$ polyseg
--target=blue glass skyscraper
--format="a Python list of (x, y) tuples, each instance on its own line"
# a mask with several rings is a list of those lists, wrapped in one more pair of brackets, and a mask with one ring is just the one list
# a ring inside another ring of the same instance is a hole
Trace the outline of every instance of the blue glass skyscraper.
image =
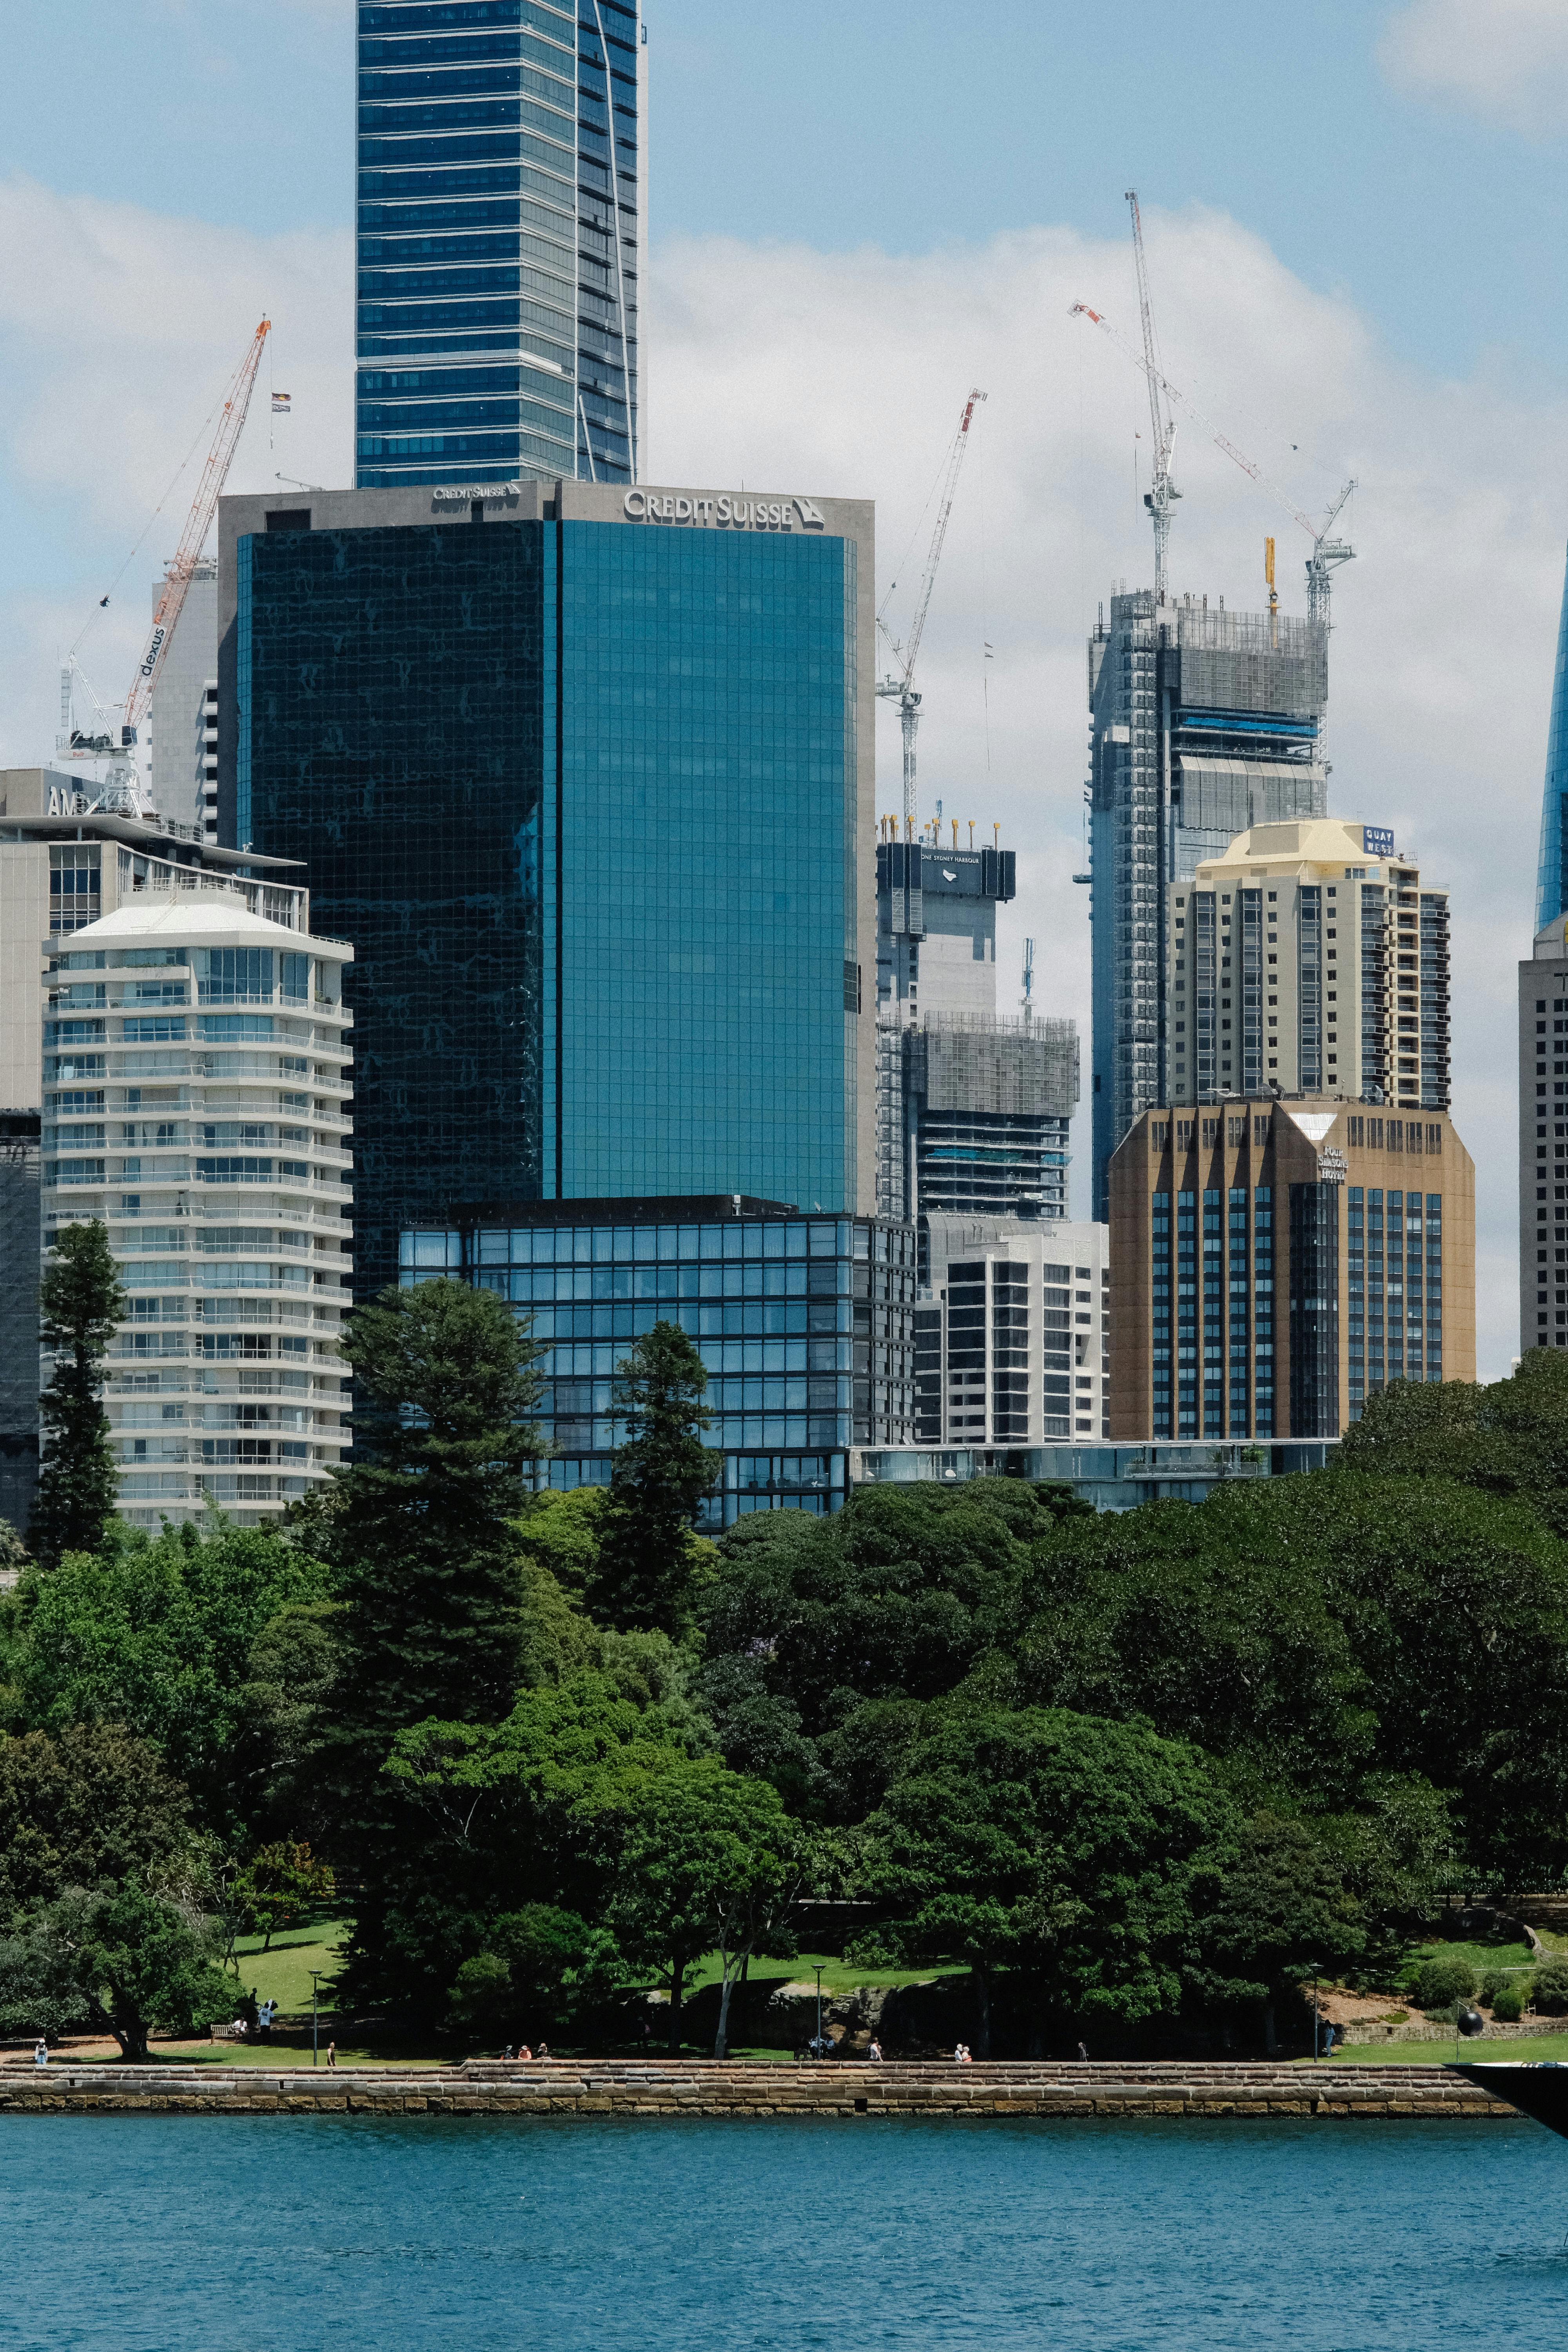
[(561, 484), (459, 502), (427, 489), (314, 493), (309, 508), (226, 499), (220, 525), (220, 701), (235, 720), (219, 743), (219, 833), (307, 862), (316, 928), (354, 944), (356, 1239), (362, 1290), (396, 1279), (398, 1233), (489, 1202), (745, 1193), (832, 1215), (875, 1208), (875, 982), (870, 508), (857, 503)]
[(639, 474), (638, 291), (646, 224), (643, 135), (645, 47), (635, 0), (360, 0), (358, 24), (356, 482), (362, 487), (570, 478), (626, 484)]
[(1568, 909), (1568, 583), (1566, 579), (1559, 628), (1551, 707), (1538, 875), (1535, 924), (1536, 932)]

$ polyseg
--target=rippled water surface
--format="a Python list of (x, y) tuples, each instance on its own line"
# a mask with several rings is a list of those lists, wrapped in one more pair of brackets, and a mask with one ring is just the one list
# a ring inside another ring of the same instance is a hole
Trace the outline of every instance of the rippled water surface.
[(453, 2346), (734, 2352), (897, 2347), (1203, 2352), (1562, 2345), (1568, 2335), (1568, 2145), (1531, 2125), (795, 2122), (421, 2120), (62, 2116), (0, 2123), (0, 2344), (140, 2352), (393, 2352)]

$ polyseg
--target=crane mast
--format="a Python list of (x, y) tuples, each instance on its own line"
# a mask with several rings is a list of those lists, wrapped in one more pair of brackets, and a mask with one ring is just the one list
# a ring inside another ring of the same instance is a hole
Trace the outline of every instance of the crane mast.
[(915, 668), (974, 408), (987, 398), (986, 393), (975, 387), (968, 394), (956, 434), (944, 463), (940, 489), (938, 514), (925, 565), (914, 616), (907, 635), (901, 642), (892, 636), (880, 612), (877, 622), (898, 671), (877, 681), (878, 697), (899, 701), (903, 747), (903, 810), (906, 834), (911, 835), (917, 813), (916, 781), (916, 737), (921, 699), (913, 684)]
[(1154, 540), (1154, 593), (1156, 604), (1165, 602), (1168, 583), (1168, 553), (1173, 501), (1181, 495), (1174, 486), (1173, 476), (1176, 428), (1173, 417), (1163, 405), (1162, 395), (1169, 390), (1158, 363), (1140, 208), (1135, 189), (1124, 192), (1131, 212), (1143, 347), (1143, 370), (1148, 383), (1153, 449), (1152, 460), (1152, 488), (1143, 499), (1152, 522)]
[[(215, 433), (175, 554), (169, 566), (144, 649), (130, 690), (119, 713), (98, 701), (73, 652), (61, 673), (61, 732), (57, 748), (68, 757), (85, 760), (109, 759), (111, 770), (97, 804), (135, 816), (142, 814), (132, 751), (211, 526), (248, 412), (270, 320), (263, 317), (225, 392)], [(84, 730), (74, 724), (73, 705), (79, 691), (90, 706), (94, 723)]]

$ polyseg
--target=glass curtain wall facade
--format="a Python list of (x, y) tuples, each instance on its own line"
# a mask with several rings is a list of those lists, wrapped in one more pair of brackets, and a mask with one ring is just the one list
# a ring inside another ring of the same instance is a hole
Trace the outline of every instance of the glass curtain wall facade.
[(1568, 583), (1566, 579), (1556, 649), (1551, 704), (1534, 925), (1537, 933), (1568, 908)]
[(640, 161), (644, 97), (642, 31), (636, 7), (605, 0), (361, 0), (358, 15), (357, 371), (356, 482), (359, 487), (570, 477), (628, 483), (639, 478), (638, 293), (645, 208)]
[(660, 1320), (674, 1322), (694, 1340), (710, 1376), (705, 1402), (714, 1417), (706, 1442), (724, 1453), (723, 1473), (704, 1517), (714, 1529), (756, 1509), (838, 1510), (846, 1496), (850, 1447), (910, 1444), (914, 1433), (914, 1236), (910, 1228), (867, 1219), (804, 1219), (775, 1204), (712, 1199), (582, 1202), (562, 1213), (489, 1212), (479, 1223), (402, 1235), (400, 1284), (447, 1275), (506, 1297), (547, 1347), (542, 1429), (558, 1451), (539, 1465), (539, 1484), (559, 1488), (607, 1484), (623, 1432), (611, 1412), (614, 1371), (631, 1343)]
[(857, 1204), (855, 542), (749, 532), (686, 534), (571, 520), (247, 532), (237, 541), (236, 836), (307, 861), (318, 924), (354, 942), (362, 1288), (395, 1281), (402, 1227), (447, 1222), (451, 1202), (741, 1192), (833, 1213)]

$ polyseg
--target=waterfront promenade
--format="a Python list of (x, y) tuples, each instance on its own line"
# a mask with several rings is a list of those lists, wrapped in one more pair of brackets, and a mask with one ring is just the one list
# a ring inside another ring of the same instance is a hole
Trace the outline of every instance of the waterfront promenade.
[(1513, 2116), (1507, 2103), (1440, 2066), (1161, 2063), (945, 2062), (786, 2064), (687, 2061), (552, 2060), (545, 2063), (473, 2061), (454, 2068), (318, 2069), (225, 2065), (8, 2064), (0, 2068), (0, 2116), (76, 2113), (274, 2114), (783, 2116), (1092, 2117), (1140, 2116), (1256, 2119), (1273, 2117), (1487, 2119)]

